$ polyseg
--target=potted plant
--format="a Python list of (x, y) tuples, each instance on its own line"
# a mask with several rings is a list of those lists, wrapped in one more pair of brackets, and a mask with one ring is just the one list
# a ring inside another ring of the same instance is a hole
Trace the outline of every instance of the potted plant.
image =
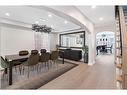
[(82, 49), (84, 53), (84, 63), (88, 63), (88, 46), (86, 44), (83, 48), (82, 46)]

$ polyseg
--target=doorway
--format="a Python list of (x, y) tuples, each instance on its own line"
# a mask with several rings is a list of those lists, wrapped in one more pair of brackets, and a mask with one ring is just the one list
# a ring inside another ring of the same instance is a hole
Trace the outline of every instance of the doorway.
[(115, 42), (115, 33), (114, 32), (106, 31), (102, 31), (104, 32), (100, 32), (96, 34), (96, 55), (101, 55), (114, 54)]

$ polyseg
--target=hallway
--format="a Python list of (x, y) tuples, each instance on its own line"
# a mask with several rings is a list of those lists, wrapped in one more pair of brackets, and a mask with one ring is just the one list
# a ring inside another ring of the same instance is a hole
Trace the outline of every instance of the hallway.
[(92, 66), (87, 66), (89, 65), (79, 63), (79, 66), (78, 66), (73, 69), (62, 75), (50, 82), (40, 88), (41, 89), (116, 89), (116, 85), (115, 76), (116, 78), (115, 71), (116, 73), (115, 68), (114, 59), (113, 55), (98, 55), (96, 59), (96, 64), (95, 64)]

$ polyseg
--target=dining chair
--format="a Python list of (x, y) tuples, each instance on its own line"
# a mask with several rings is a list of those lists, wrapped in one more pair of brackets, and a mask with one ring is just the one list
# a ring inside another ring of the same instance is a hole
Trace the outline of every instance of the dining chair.
[[(26, 59), (22, 59), (14, 61), (13, 62), (13, 63), (15, 67), (15, 71), (17, 72), (17, 67), (19, 70), (21, 76), (21, 71), (22, 67), (21, 69), (21, 64), (26, 61), (27, 61), (27, 57)], [(23, 50), (19, 51), (19, 56), (25, 56), (29, 54), (28, 50)]]
[(46, 68), (46, 63), (48, 66), (48, 70), (49, 68), (49, 63), (50, 57), (50, 53), (46, 52), (48, 53), (41, 53), (40, 58), (41, 66), (44, 62)]
[[(52, 51), (50, 57), (51, 63), (54, 63), (55, 64), (57, 60), (59, 55), (59, 51)], [(58, 65), (57, 63), (57, 67), (58, 69)]]
[(41, 48), (40, 53), (46, 53), (48, 51), (46, 49), (42, 49)]
[[(28, 50), (21, 50), (23, 51), (19, 51), (19, 56), (24, 56), (29, 54)], [(24, 59), (20, 60), (20, 62), (24, 62), (28, 60), (27, 59)]]
[[(1, 68), (0, 72), (2, 73), (3, 77), (4, 79), (4, 77), (6, 73), (5, 74), (5, 69), (9, 68), (9, 65), (7, 61), (5, 60), (4, 59), (1, 55), (0, 58), (0, 62), (1, 60), (0, 64)], [(7, 80), (8, 78), (8, 72), (7, 74)]]
[(37, 65), (39, 61), (39, 55), (37, 50), (33, 50), (32, 49), (31, 54), (28, 59), (28, 60), (23, 63), (22, 64), (23, 68), (23, 72), (24, 74), (24, 70), (26, 66), (28, 68), (28, 72), (27, 77), (29, 78), (30, 71), (30, 67), (32, 67), (36, 66), (37, 70), (38, 73), (38, 65)]

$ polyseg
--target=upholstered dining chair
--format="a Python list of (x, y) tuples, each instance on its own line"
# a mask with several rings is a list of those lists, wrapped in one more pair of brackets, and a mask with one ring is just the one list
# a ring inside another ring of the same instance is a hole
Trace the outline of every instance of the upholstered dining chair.
[[(21, 73), (21, 66), (20, 65), (24, 62), (28, 60), (26, 59), (19, 59), (21, 60), (13, 61), (13, 63), (15, 67), (15, 71), (17, 72), (17, 67), (19, 69), (20, 75)], [(29, 54), (28, 50), (23, 50), (19, 51), (19, 56), (24, 56)]]
[[(54, 63), (55, 64), (57, 60), (59, 55), (59, 51), (52, 51), (50, 57), (51, 63)], [(58, 63), (57, 66), (58, 68)]]
[[(6, 60), (4, 60), (4, 58), (2, 56), (0, 56), (0, 60), (1, 62), (0, 62), (1, 69), (0, 72), (1, 72), (1, 76), (3, 74), (3, 79), (5, 75), (5, 70), (6, 68), (9, 68), (9, 65), (8, 62)], [(8, 75), (7, 75), (7, 79), (8, 79)], [(7, 73), (8, 74), (8, 73)]]
[(47, 63), (48, 67), (49, 70), (49, 63), (50, 57), (50, 53), (46, 52), (48, 53), (41, 53), (40, 59), (41, 65), (44, 64), (45, 64), (45, 68)]
[(36, 66), (37, 70), (38, 73), (38, 65), (37, 65), (39, 61), (39, 55), (37, 50), (33, 50), (32, 49), (31, 54), (29, 57), (27, 61), (26, 61), (22, 64), (23, 68), (23, 74), (24, 72), (24, 68), (27, 67), (28, 68), (28, 72), (27, 77), (29, 78), (30, 71), (30, 67), (32, 67)]
[[(23, 51), (19, 51), (19, 56), (24, 56), (29, 54), (28, 50), (21, 50)], [(28, 59), (23, 59), (21, 60), (20, 61), (20, 62), (24, 62)]]
[(40, 53), (46, 53), (48, 51), (46, 49), (42, 49), (41, 48)]

